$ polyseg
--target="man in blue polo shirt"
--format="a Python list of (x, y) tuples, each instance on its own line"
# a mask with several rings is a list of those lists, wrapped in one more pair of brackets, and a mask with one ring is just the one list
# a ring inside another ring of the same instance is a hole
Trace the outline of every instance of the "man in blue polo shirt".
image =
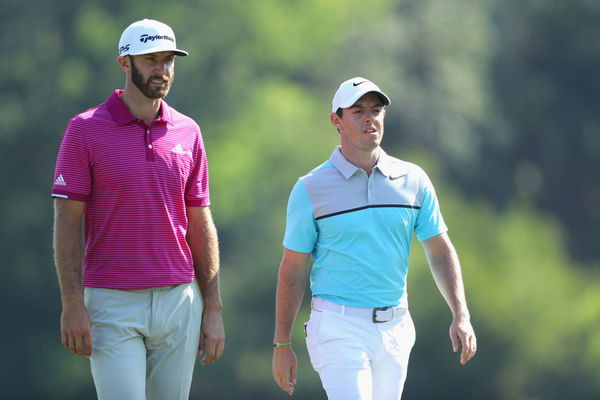
[(415, 340), (415, 329), (408, 310), (406, 282), (410, 244), (414, 232), (422, 244), (434, 278), (453, 315), (450, 334), (453, 351), (461, 350), (460, 363), (467, 363), (476, 353), (476, 340), (466, 302), (458, 257), (449, 237), (432, 184), (424, 171), (417, 165), (388, 156), (380, 146), (384, 130), (385, 106), (391, 104), (388, 96), (369, 80), (357, 76), (341, 84), (332, 101), (331, 122), (340, 134), (341, 145), (335, 148), (329, 160), (298, 180), (289, 198), (283, 256), (279, 269), (276, 300), (276, 324), (274, 341), (273, 376), (280, 387), (291, 396), (295, 387), (297, 359), (291, 345), (292, 328), (302, 301), (308, 276), (307, 264), (311, 255), (315, 261), (309, 275), (313, 295), (311, 317), (305, 328), (307, 345), (312, 365), (318, 373), (329, 399), (344, 400), (375, 400), (400, 399), (405, 380), (409, 355)]

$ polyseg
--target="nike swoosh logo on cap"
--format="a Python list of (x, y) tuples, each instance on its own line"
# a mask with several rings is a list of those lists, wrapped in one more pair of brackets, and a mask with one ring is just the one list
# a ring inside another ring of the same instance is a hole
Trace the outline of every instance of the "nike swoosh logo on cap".
[(366, 82), (367, 81), (363, 81), (358, 83), (353, 83), (354, 88), (355, 87), (361, 84)]

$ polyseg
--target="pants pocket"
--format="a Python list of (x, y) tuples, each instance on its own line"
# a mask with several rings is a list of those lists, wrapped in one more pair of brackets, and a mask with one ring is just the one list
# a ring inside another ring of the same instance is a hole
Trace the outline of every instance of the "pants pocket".
[(305, 322), (304, 326), (307, 348), (312, 365), (315, 370), (319, 367), (319, 336), (321, 325), (321, 320), (322, 312), (312, 310), (311, 315), (309, 321)]

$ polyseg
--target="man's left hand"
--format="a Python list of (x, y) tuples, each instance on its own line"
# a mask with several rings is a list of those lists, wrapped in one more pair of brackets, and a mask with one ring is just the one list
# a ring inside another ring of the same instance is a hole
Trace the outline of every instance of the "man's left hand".
[(220, 311), (213, 311), (205, 310), (203, 313), (201, 330), (200, 345), (198, 355), (203, 357), (201, 359), (201, 364), (205, 365), (213, 362), (220, 358), (224, 350), (225, 336), (222, 316)]
[(462, 349), (460, 359), (460, 363), (464, 365), (473, 358), (477, 350), (477, 342), (473, 327), (468, 319), (455, 319), (450, 328), (450, 336), (452, 343), (454, 353), (459, 350), (459, 346), (462, 345)]

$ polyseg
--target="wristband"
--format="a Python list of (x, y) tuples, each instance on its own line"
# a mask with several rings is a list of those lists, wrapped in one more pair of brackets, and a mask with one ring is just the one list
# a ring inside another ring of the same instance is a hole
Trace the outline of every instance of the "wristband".
[(293, 344), (290, 342), (283, 343), (277, 342), (273, 344), (273, 347), (276, 348), (287, 346)]

